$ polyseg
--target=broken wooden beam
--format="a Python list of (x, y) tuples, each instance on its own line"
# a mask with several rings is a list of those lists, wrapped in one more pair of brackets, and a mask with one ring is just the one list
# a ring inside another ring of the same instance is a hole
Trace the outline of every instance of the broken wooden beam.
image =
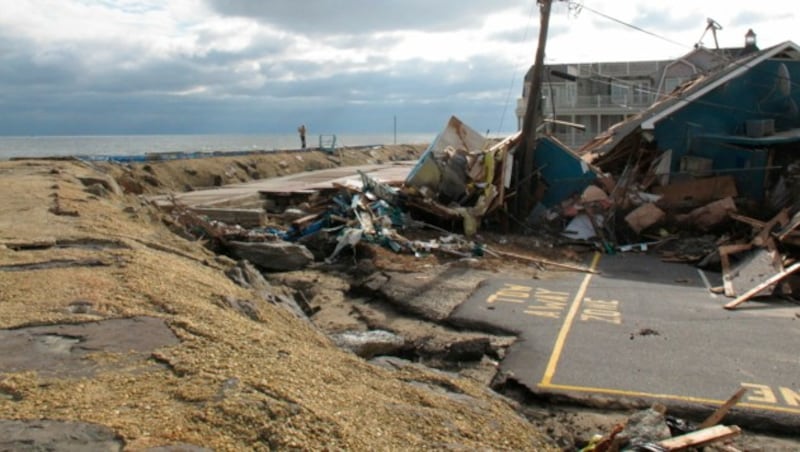
[(728, 426), (719, 425), (700, 430), (683, 435), (663, 440), (655, 443), (668, 451), (682, 451), (694, 447), (699, 447), (716, 442), (733, 438), (741, 434), (741, 429), (737, 426)]
[(189, 210), (198, 215), (204, 216), (212, 220), (219, 221), (231, 225), (237, 224), (245, 228), (263, 227), (266, 223), (266, 212), (262, 209), (249, 209), (192, 207)]
[(312, 223), (319, 219), (322, 215), (318, 213), (314, 213), (312, 214), (306, 215), (295, 220), (291, 223), (294, 228), (298, 230), (302, 230), (309, 226)]
[(747, 301), (767, 287), (778, 282), (784, 278), (800, 269), (800, 262), (797, 262), (786, 269), (776, 274), (744, 293), (734, 300), (724, 306), (724, 308), (730, 310), (734, 309), (739, 305)]
[(742, 387), (712, 414), (700, 424), (698, 425), (698, 429), (704, 429), (719, 424), (731, 409), (735, 406), (748, 390), (746, 387)]

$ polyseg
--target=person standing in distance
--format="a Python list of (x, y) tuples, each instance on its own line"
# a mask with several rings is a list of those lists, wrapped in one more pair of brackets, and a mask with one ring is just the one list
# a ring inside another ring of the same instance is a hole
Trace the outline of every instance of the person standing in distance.
[(297, 128), (300, 137), (301, 143), (301, 148), (304, 149), (306, 148), (306, 128), (304, 124), (302, 124)]

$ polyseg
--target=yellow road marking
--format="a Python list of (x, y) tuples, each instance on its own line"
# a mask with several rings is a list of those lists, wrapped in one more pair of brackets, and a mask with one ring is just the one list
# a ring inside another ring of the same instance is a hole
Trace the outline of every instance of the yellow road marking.
[(591, 279), (602, 255), (596, 252), (590, 267), (591, 272), (587, 273), (578, 290), (573, 300), (568, 313), (558, 335), (544, 375), (540, 385), (550, 385), (553, 377), (568, 334)]
[[(726, 401), (699, 397), (672, 395), (674, 394), (657, 394), (644, 392), (606, 388), (600, 388), (566, 385), (552, 383), (553, 378), (568, 335), (586, 292), (593, 273), (587, 273), (571, 303), (570, 309), (560, 330), (542, 380), (537, 388), (579, 392), (586, 392), (633, 397), (645, 397), (686, 402), (720, 405)], [(796, 409), (753, 403), (741, 402), (736, 405), (742, 407), (759, 409), (769, 411), (796, 414), (800, 414), (800, 409)], [(590, 270), (595, 271), (602, 255), (600, 253), (596, 253), (590, 266)]]
[[(541, 383), (537, 386), (541, 389), (550, 389), (579, 392), (588, 392), (604, 394), (637, 397), (646, 397), (687, 402), (720, 405), (726, 402), (724, 400), (711, 399), (699, 397), (683, 396), (668, 394), (656, 394), (643, 392), (605, 388), (598, 388), (545, 383)], [(800, 409), (794, 409), (754, 403), (740, 402), (735, 406), (740, 407), (755, 408), (770, 411), (781, 412), (795, 414), (800, 414)]]

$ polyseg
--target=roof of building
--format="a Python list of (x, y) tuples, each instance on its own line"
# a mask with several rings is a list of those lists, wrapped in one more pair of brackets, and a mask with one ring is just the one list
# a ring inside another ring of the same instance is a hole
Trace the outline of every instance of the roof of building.
[(787, 41), (758, 52), (750, 53), (732, 61), (713, 72), (699, 76), (677, 87), (670, 95), (655, 103), (651, 107), (623, 122), (616, 124), (591, 140), (579, 149), (578, 153), (587, 161), (592, 162), (614, 149), (636, 130), (653, 130), (656, 123), (726, 82), (739, 76), (760, 63), (771, 58), (782, 57), (800, 60), (800, 46), (790, 41)]

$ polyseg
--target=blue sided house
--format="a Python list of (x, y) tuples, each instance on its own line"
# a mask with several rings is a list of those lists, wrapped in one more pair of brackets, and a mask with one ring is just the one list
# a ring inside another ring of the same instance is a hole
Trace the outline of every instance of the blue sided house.
[(756, 49), (736, 57), (723, 60), (715, 69), (685, 83), (652, 105), (649, 109), (614, 126), (576, 151), (583, 160), (609, 172), (618, 174), (641, 149), (656, 152), (670, 151), (670, 177), (674, 180), (696, 177), (729, 175), (734, 177), (739, 194), (760, 202), (768, 201), (788, 178), (787, 169), (800, 160), (800, 46), (788, 41), (763, 50)]

